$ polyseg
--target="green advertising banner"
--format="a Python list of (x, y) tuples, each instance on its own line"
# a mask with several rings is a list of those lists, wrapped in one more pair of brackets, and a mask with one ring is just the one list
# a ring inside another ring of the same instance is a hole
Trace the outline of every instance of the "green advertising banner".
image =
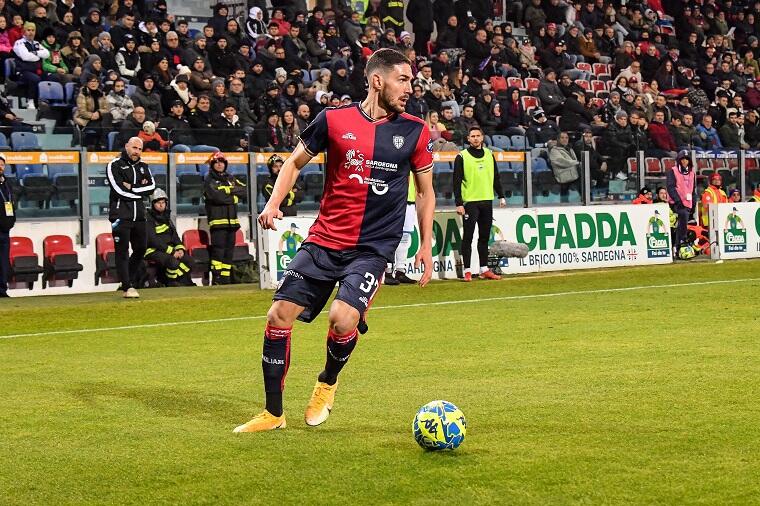
[(710, 208), (710, 236), (712, 240), (717, 241), (718, 247), (713, 249), (713, 258), (727, 259), (754, 258), (760, 257), (760, 204), (753, 202), (733, 203), (713, 204)]
[[(492, 258), (504, 274), (511, 274), (574, 269), (672, 263), (671, 242), (667, 204), (651, 205), (629, 205), (520, 209), (494, 209), (494, 221), (490, 230), (489, 245), (498, 239), (526, 244), (530, 250), (527, 258)], [(433, 241), (434, 279), (456, 279), (464, 271), (460, 254), (462, 241), (462, 218), (453, 211), (436, 212), (433, 228)], [(272, 287), (281, 279), (293, 254), (306, 234), (314, 218), (294, 218), (282, 221), (285, 226), (276, 232), (267, 231)], [(422, 270), (414, 267), (414, 258), (419, 249), (419, 233), (415, 227), (404, 267), (410, 277), (418, 278)], [(478, 272), (479, 260), (477, 256), (476, 245), (478, 235), (476, 230), (473, 246), (472, 271)]]

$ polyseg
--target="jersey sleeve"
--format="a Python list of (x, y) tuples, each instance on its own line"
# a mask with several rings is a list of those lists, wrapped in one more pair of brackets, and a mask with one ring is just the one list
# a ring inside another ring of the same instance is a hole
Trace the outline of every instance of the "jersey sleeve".
[(327, 146), (328, 133), (327, 126), (327, 120), (326, 116), (327, 108), (319, 113), (316, 117), (306, 128), (300, 135), (300, 139), (309, 155), (315, 155), (325, 150)]
[(421, 132), (410, 161), (412, 171), (416, 173), (426, 172), (431, 169), (433, 164), (432, 153), (432, 143), (427, 125), (422, 125)]

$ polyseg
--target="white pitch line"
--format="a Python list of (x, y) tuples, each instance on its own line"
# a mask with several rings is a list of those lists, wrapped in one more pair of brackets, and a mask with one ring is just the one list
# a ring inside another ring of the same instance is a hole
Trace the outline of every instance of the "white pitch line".
[[(588, 290), (556, 292), (541, 294), (534, 294), (492, 297), (473, 299), (455, 300), (372, 307), (372, 311), (392, 309), (396, 309), (476, 303), (492, 301), (510, 301), (580, 295), (587, 295), (633, 291), (652, 289), (675, 288), (712, 285), (740, 283), (760, 281), (760, 278), (740, 278), (742, 279), (705, 281), (684, 283), (676, 283), (657, 285), (648, 285)], [(5, 335), (0, 335), (0, 339), (6, 339), (69, 334), (105, 332), (186, 325), (190, 325), (264, 319), (266, 315), (250, 316), (170, 322), (84, 329), (63, 330)]]

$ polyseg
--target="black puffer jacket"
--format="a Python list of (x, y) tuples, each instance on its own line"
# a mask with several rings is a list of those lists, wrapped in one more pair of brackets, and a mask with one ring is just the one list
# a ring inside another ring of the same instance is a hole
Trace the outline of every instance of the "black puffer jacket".
[(212, 230), (219, 228), (230, 228), (235, 229), (240, 228), (239, 220), (237, 216), (237, 203), (246, 193), (246, 185), (238, 180), (226, 171), (219, 173), (211, 168), (204, 183), (204, 200), (209, 227)]
[[(114, 222), (118, 219), (124, 221), (145, 221), (145, 207), (143, 203), (143, 198), (149, 195), (155, 188), (155, 182), (147, 164), (142, 161), (133, 162), (127, 155), (126, 151), (122, 151), (121, 155), (110, 162), (107, 167), (107, 178), (111, 187), (109, 201), (109, 221)], [(125, 184), (129, 185), (128, 189)]]

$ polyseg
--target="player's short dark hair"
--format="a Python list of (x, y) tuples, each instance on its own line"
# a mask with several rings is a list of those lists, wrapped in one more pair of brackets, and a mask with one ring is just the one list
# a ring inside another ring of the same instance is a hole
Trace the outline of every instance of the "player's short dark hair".
[(483, 129), (479, 126), (471, 126), (468, 131), (468, 136), (474, 131), (478, 131), (482, 134), (484, 134), (484, 133)]
[(383, 48), (374, 52), (367, 61), (366, 68), (366, 75), (369, 76), (376, 72), (386, 73), (391, 70), (394, 66), (406, 64), (411, 66), (411, 61), (403, 54), (395, 49), (387, 48)]

